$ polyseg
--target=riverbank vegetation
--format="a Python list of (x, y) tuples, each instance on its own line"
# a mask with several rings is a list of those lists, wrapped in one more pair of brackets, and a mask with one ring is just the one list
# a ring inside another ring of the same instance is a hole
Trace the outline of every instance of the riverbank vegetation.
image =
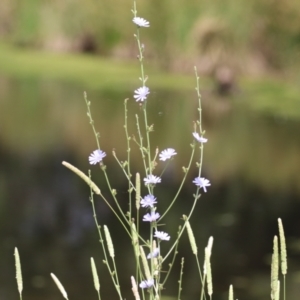
[[(155, 0), (150, 2), (142, 1), (139, 5), (142, 14), (153, 21), (153, 25), (145, 35), (144, 40), (147, 47), (147, 59), (168, 70), (190, 71), (190, 66), (197, 62), (199, 71), (211, 75), (215, 75), (226, 66), (234, 75), (242, 73), (259, 74), (266, 72), (282, 73), (289, 69), (293, 69), (299, 60), (300, 38), (300, 2), (291, 0), (280, 2), (273, 0), (254, 0), (244, 1), (230, 0), (222, 1), (177, 0), (174, 6), (172, 0), (159, 1)], [(44, 49), (56, 52), (91, 52), (101, 56), (124, 58), (135, 58), (134, 45), (134, 40), (131, 34), (133, 25), (128, 23), (130, 16), (131, 3), (127, 1), (92, 0), (80, 1), (49, 1), (27, 0), (26, 2), (17, 0), (2, 0), (0, 6), (0, 37), (2, 41), (23, 48)]]

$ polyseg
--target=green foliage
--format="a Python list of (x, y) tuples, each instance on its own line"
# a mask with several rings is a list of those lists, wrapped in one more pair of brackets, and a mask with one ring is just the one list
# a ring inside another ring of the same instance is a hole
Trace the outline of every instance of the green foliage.
[[(12, 75), (17, 78), (33, 79), (37, 80), (41, 78), (45, 78), (59, 80), (75, 83), (85, 89), (113, 89), (119, 91), (123, 91), (133, 84), (135, 79), (138, 75), (138, 67), (133, 62), (118, 61), (106, 58), (105, 59), (92, 57), (87, 55), (69, 54), (57, 54), (33, 51), (32, 50), (24, 51), (14, 48), (5, 46), (0, 44), (0, 64), (1, 74)], [(152, 81), (155, 88), (173, 89), (182, 90), (189, 90), (193, 88), (191, 76), (163, 73), (156, 68), (149, 66), (148, 68), (155, 76)]]
[[(153, 20), (151, 29), (144, 37), (152, 56), (163, 68), (177, 67), (178, 60), (193, 62), (197, 56), (197, 52), (192, 56), (188, 50), (198, 47), (197, 30), (205, 30), (199, 26), (205, 19), (213, 20), (222, 25), (222, 35), (225, 39), (221, 46), (227, 46), (229, 55), (225, 59), (236, 59), (236, 53), (245, 54), (249, 58), (257, 55), (263, 60), (267, 67), (279, 69), (294, 64), (300, 42), (300, 6), (299, 1), (289, 0), (283, 2), (263, 0), (238, 1), (240, 0), (213, 1), (177, 0), (175, 6), (172, 0), (159, 1), (155, 0), (139, 2), (141, 13), (147, 18)], [(93, 51), (106, 55), (112, 55), (134, 57), (132, 50), (133, 37), (129, 34), (133, 25), (129, 23), (131, 3), (121, 0), (111, 1), (107, 0), (65, 1), (46, 1), (30, 0), (26, 1), (14, 0), (9, 1), (3, 0), (0, 5), (0, 36), (18, 45), (38, 47), (59, 51)], [(179, 55), (184, 49), (186, 55)]]

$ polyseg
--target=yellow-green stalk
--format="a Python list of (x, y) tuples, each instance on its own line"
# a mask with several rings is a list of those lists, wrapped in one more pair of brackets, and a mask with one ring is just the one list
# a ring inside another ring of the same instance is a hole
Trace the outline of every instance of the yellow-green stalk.
[[(153, 260), (153, 265), (155, 270), (157, 269), (158, 265), (158, 261), (157, 257), (154, 257)], [(156, 240), (153, 240), (153, 247), (151, 252), (153, 253), (157, 248)]]
[(280, 246), (281, 268), (281, 271), (284, 276), (287, 274), (287, 255), (285, 237), (284, 230), (282, 222), (280, 218), (279, 217), (278, 221), (279, 232)]
[(85, 181), (92, 189), (96, 194), (100, 195), (101, 193), (100, 189), (98, 187), (90, 178), (77, 168), (69, 163), (64, 161), (61, 163), (66, 167), (72, 171)]
[(55, 283), (60, 291), (64, 298), (68, 300), (68, 297), (66, 292), (63, 286), (57, 277), (52, 273), (50, 274)]
[(23, 282), (22, 277), (21, 266), (19, 253), (17, 248), (15, 248), (14, 254), (15, 258), (16, 276), (17, 284), (19, 293), (21, 298), (22, 298)]
[(91, 266), (93, 278), (94, 284), (94, 286), (97, 292), (101, 291), (100, 290), (100, 284), (98, 276), (97, 270), (93, 257), (91, 257)]
[(229, 300), (234, 300), (233, 286), (231, 285), (230, 284), (229, 291)]
[(139, 241), (137, 232), (136, 228), (135, 223), (132, 223), (131, 226), (131, 230), (132, 242), (134, 249), (136, 258), (137, 257), (140, 255), (139, 248)]
[[(194, 235), (192, 229), (188, 220), (186, 220), (186, 227), (188, 235), (188, 236), (190, 243), (193, 254), (197, 255), (197, 247)], [(184, 218), (187, 216), (183, 216)]]
[(274, 300), (275, 300), (277, 289), (278, 284), (279, 266), (279, 261), (278, 244), (278, 240), (277, 236), (275, 236), (273, 242), (273, 250), (271, 266), (271, 299)]
[(140, 246), (140, 253), (143, 266), (146, 278), (148, 280), (152, 279), (149, 267), (146, 256), (144, 250), (142, 246)]
[(208, 243), (207, 247), (209, 251), (210, 255), (211, 255), (213, 243), (213, 237), (211, 236), (208, 241)]
[(280, 298), (280, 282), (278, 279), (276, 292), (275, 296), (275, 300), (279, 300)]
[(135, 298), (135, 300), (140, 300), (140, 297), (138, 292), (138, 288), (134, 277), (132, 275), (131, 277), (132, 291)]
[(139, 210), (140, 206), (141, 190), (140, 174), (138, 173), (136, 173), (136, 181), (135, 179), (136, 183), (136, 209)]
[(208, 294), (210, 297), (210, 299), (213, 293), (212, 278), (211, 265), (210, 261), (211, 253), (211, 248), (210, 250), (207, 246), (205, 249), (205, 264), (206, 278)]
[(115, 257), (114, 248), (110, 234), (107, 226), (105, 224), (104, 227), (104, 231), (107, 245), (109, 253), (109, 255), (113, 258)]

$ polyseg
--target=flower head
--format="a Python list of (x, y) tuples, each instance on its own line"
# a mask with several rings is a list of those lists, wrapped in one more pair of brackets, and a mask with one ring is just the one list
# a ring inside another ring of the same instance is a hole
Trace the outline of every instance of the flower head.
[(147, 213), (145, 216), (144, 214), (143, 221), (148, 222), (152, 222), (157, 220), (160, 216), (160, 214), (156, 212), (150, 212), (152, 213)]
[(159, 183), (161, 182), (161, 178), (153, 175), (151, 174), (152, 175), (148, 175), (145, 179), (144, 177), (144, 181), (146, 185)]
[(150, 92), (148, 87), (144, 86), (142, 87), (141, 87), (134, 91), (135, 94), (134, 97), (136, 100), (136, 102), (140, 101), (142, 102), (147, 99), (147, 96)]
[(147, 279), (149, 280), (145, 280), (143, 281), (139, 284), (140, 288), (145, 289), (145, 288), (149, 288), (154, 285), (154, 280), (152, 279)]
[(177, 154), (175, 150), (176, 149), (170, 148), (168, 148), (164, 150), (159, 154), (159, 159), (163, 161), (164, 161), (171, 158), (173, 156)]
[(155, 248), (153, 252), (152, 252), (147, 255), (147, 259), (156, 258), (159, 254), (159, 248)]
[(153, 195), (149, 194), (150, 195), (146, 195), (140, 202), (142, 207), (153, 207), (153, 206), (156, 202), (157, 204), (156, 199)]
[(201, 138), (197, 132), (193, 132), (193, 135), (196, 140), (201, 143), (205, 143), (209, 140), (205, 138), (201, 136)]
[(206, 187), (211, 185), (208, 179), (206, 179), (203, 177), (196, 177), (193, 181), (194, 184), (195, 182), (195, 185), (201, 187), (199, 188), (203, 188), (204, 192), (207, 192)]
[(94, 165), (102, 161), (102, 160), (106, 155), (106, 153), (101, 150), (98, 149), (94, 151), (90, 154), (89, 159), (89, 163)]
[(155, 231), (154, 236), (155, 237), (161, 240), (165, 240), (169, 241), (170, 240), (170, 236), (166, 233), (162, 231)]
[(148, 21), (143, 18), (139, 17), (134, 17), (132, 21), (138, 26), (141, 27), (149, 27), (150, 25)]

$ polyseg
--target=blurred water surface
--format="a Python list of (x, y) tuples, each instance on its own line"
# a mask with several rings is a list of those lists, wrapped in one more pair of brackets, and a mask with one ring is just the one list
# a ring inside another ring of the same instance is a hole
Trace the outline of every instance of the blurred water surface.
[[(16, 78), (12, 76), (0, 76), (0, 215), (1, 219), (0, 234), (0, 298), (9, 300), (17, 297), (14, 270), (13, 250), (16, 245), (19, 249), (25, 282), (24, 299), (56, 299), (60, 296), (49, 275), (51, 271), (59, 277), (72, 299), (95, 298), (89, 260), (92, 255), (96, 260), (101, 280), (103, 297), (116, 298), (107, 270), (102, 262), (103, 258), (92, 215), (88, 187), (60, 164), (63, 159), (86, 171), (91, 168), (95, 180), (105, 195), (109, 194), (100, 168), (88, 166), (88, 155), (97, 147), (87, 118), (82, 89), (74, 84), (47, 79), (27, 78)], [(262, 299), (269, 296), (269, 266), (273, 237), (277, 232), (277, 218), (282, 217), (285, 226), (289, 250), (291, 274), (288, 278), (289, 299), (297, 299), (300, 287), (299, 277), (300, 263), (299, 256), (300, 200), (300, 119), (296, 115), (292, 118), (277, 112), (271, 104), (261, 111), (249, 104), (249, 97), (259, 97), (264, 102), (263, 95), (250, 94), (242, 90), (227, 98), (218, 97), (203, 85), (203, 124), (208, 142), (205, 146), (203, 175), (211, 180), (212, 185), (207, 194), (202, 195), (191, 222), (195, 232), (201, 257), (209, 236), (214, 236), (215, 240), (212, 259), (215, 299), (226, 299), (229, 283), (235, 286), (237, 299)], [(197, 120), (197, 99), (194, 91), (173, 91), (169, 89), (152, 89), (148, 104), (149, 124), (154, 124), (154, 131), (151, 135), (153, 154), (157, 146), (161, 150), (172, 146), (179, 153), (171, 163), (157, 190), (160, 211), (167, 207), (175, 193), (183, 175), (182, 166), (187, 166), (191, 152), (193, 122)], [(127, 187), (125, 178), (111, 154), (113, 148), (121, 160), (126, 160), (126, 142), (124, 132), (124, 99), (128, 97), (129, 123), (130, 135), (137, 135), (135, 116), (137, 113), (143, 125), (143, 115), (140, 106), (132, 100), (133, 90), (137, 87), (129, 84), (127, 89), (94, 89), (88, 92), (88, 97), (91, 101), (95, 124), (101, 135), (101, 148), (108, 153), (105, 162), (113, 187), (117, 190), (122, 208), (127, 209)], [(132, 298), (129, 278), (134, 272), (133, 258), (130, 244), (125, 233), (105, 204), (96, 197), (96, 205), (100, 225), (108, 224), (115, 243), (117, 263), (123, 267), (120, 273), (125, 298)], [(199, 292), (199, 279), (188, 241), (184, 235), (180, 246), (175, 268), (167, 285), (166, 295), (176, 295), (181, 256), (186, 256), (183, 294), (195, 300)], [(187, 214), (192, 204), (195, 188), (191, 182), (198, 174), (194, 163), (192, 170), (176, 204), (165, 220), (164, 230), (170, 233), (174, 241), (182, 214)], [(139, 152), (132, 142), (132, 172), (140, 171), (143, 177)], [(275, 104), (279, 95), (269, 89)], [(163, 169), (161, 161), (157, 168), (158, 172)]]

